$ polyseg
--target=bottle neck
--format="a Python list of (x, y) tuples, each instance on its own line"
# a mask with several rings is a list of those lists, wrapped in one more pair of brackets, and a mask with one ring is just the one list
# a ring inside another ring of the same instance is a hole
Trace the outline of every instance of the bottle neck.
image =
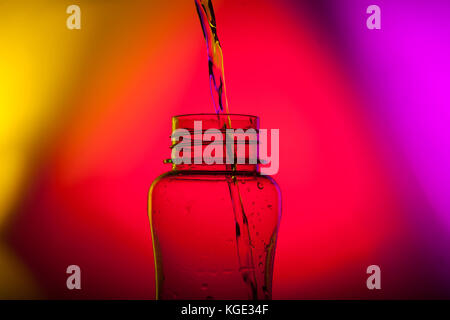
[(174, 117), (171, 138), (172, 141), (171, 152), (172, 171), (200, 171), (233, 172), (252, 172), (257, 173), (259, 169), (258, 160), (258, 135), (259, 123), (258, 118), (249, 116), (235, 115), (201, 115), (191, 115)]

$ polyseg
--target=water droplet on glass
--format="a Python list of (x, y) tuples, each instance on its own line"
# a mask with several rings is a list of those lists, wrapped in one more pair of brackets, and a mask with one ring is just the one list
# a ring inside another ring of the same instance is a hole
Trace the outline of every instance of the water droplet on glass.
[(258, 189), (262, 190), (264, 187), (262, 183), (260, 182), (258, 182), (257, 185)]

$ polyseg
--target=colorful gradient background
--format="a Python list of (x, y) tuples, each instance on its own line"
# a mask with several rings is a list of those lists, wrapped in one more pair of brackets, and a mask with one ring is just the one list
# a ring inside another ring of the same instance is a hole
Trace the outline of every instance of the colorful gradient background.
[[(450, 298), (450, 34), (450, 1), (386, 0), (295, 1), (295, 0), (214, 1), (219, 34), (223, 48), (230, 112), (260, 115), (262, 128), (280, 128), (280, 171), (275, 177), (282, 189), (283, 211), (275, 264), (273, 295), (275, 299), (328, 298)], [(171, 115), (213, 111), (208, 82), (206, 50), (193, 1), (90, 1), (0, 0), (0, 298), (154, 298), (154, 271), (152, 245), (147, 212), (147, 193), (152, 180), (171, 168), (161, 162), (170, 154)], [(66, 267), (72, 264), (81, 266), (82, 290), (66, 290)], [(82, 30), (66, 29), (66, 7), (78, 3), (82, 13)], [(366, 29), (366, 8), (372, 4), (380, 5), (382, 30)], [(381, 267), (381, 290), (366, 289), (366, 268), (373, 263)]]

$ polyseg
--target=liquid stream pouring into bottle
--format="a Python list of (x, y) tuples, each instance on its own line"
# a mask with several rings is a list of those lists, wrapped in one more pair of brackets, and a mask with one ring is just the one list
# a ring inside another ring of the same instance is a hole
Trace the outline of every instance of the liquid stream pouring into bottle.
[[(208, 65), (211, 93), (216, 114), (220, 124), (220, 115), (229, 115), (229, 111), (225, 80), (222, 49), (218, 38), (216, 21), (211, 0), (195, 0), (196, 6), (207, 48)], [(231, 175), (227, 175), (227, 182), (232, 203), (236, 228), (236, 236), (237, 252), (241, 275), (249, 290), (249, 299), (255, 299), (262, 298), (262, 296), (258, 297), (258, 293), (266, 298), (270, 295), (264, 287), (259, 288), (256, 279), (252, 250), (253, 246), (250, 234), (249, 224), (243, 204), (236, 175), (232, 173)], [(225, 133), (225, 129), (232, 129), (232, 125), (230, 117), (228, 116), (226, 123), (222, 129)], [(230, 164), (230, 171), (235, 172), (236, 168), (236, 164)]]

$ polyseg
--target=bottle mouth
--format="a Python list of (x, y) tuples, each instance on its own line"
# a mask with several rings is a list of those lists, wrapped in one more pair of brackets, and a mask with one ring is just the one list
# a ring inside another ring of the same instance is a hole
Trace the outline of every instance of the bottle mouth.
[(259, 117), (251, 115), (239, 114), (227, 114), (205, 113), (201, 113), (197, 114), (189, 114), (177, 115), (172, 117), (172, 129), (175, 130), (180, 128), (191, 130), (194, 126), (194, 122), (202, 121), (202, 127), (206, 129), (215, 129), (213, 128), (221, 129), (225, 128), (234, 129), (248, 129), (252, 128), (258, 131), (259, 127)]
[(232, 113), (225, 114), (209, 113), (194, 113), (192, 114), (186, 114), (176, 115), (171, 118), (175, 118), (183, 119), (190, 118), (195, 118), (195, 120), (200, 120), (205, 119), (216, 118), (229, 117), (236, 120), (247, 120), (251, 119), (254, 121), (260, 118), (257, 116), (244, 114)]

